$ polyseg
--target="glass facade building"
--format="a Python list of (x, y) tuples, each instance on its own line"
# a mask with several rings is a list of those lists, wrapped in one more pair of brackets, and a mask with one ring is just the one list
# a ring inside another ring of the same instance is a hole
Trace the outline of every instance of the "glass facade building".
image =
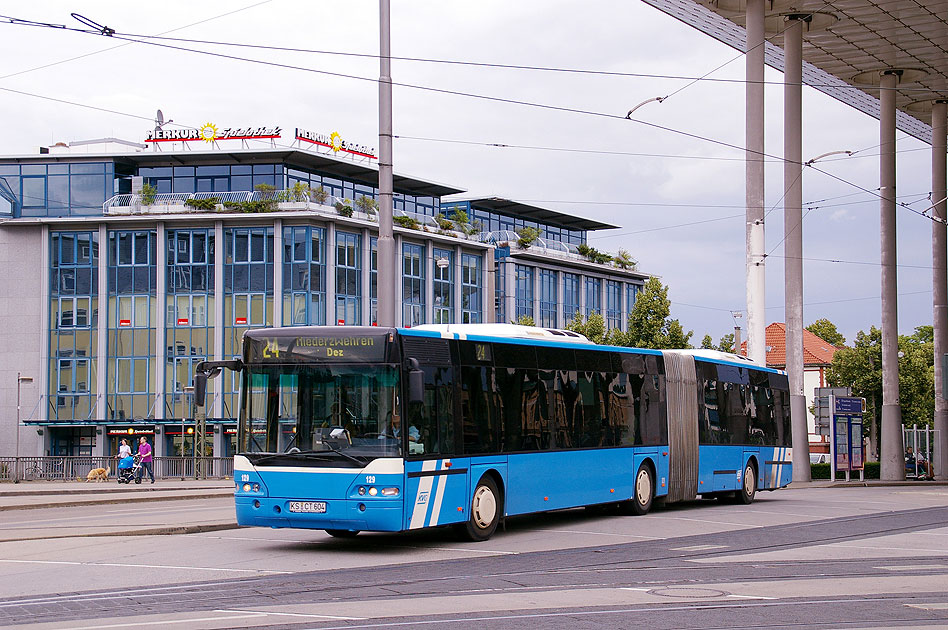
[[(22, 258), (43, 278), (45, 313), (22, 314), (41, 333), (42, 347), (34, 352), (43, 375), (36, 378), (38, 401), (24, 401), (22, 422), (41, 426), (38, 451), (53, 455), (112, 454), (120, 437), (148, 435), (160, 457), (192, 452), (182, 423), (193, 421), (191, 393), (195, 366), (201, 361), (240, 358), (242, 335), (247, 329), (273, 326), (376, 325), (378, 309), (378, 222), (374, 213), (344, 214), (335, 203), (378, 197), (376, 170), (306, 151), (244, 150), (219, 155), (136, 151), (110, 156), (65, 155), (0, 159), (0, 217), (9, 220), (1, 229), (34, 235)], [(548, 242), (579, 243), (599, 224), (560, 214), (524, 206), (496, 207), (489, 201), (444, 202), (443, 196), (461, 191), (419, 180), (398, 178), (395, 213), (416, 216), (422, 227), (395, 227), (397, 323), (403, 325), (506, 322), (526, 315), (545, 327), (564, 327), (576, 312), (601, 311), (603, 285), (610, 322), (621, 326), (646, 275), (595, 265), (572, 255), (553, 259), (541, 248), (505, 248), (482, 237), (481, 231), (535, 227)], [(233, 455), (238, 399), (238, 378), (229, 373), (209, 382), (206, 409), (214, 455)], [(285, 196), (262, 213), (242, 208), (191, 209), (183, 200), (196, 195), (248, 198), (260, 184), (282, 191), (302, 183), (327, 195), (299, 200)], [(5, 277), (7, 293), (25, 305), (36, 288)], [(440, 216), (469, 221), (465, 230), (439, 230), (423, 218)], [(146, 205), (136, 191), (145, 183), (155, 188), (157, 197)], [(34, 367), (16, 368), (25, 373), (38, 374)]]

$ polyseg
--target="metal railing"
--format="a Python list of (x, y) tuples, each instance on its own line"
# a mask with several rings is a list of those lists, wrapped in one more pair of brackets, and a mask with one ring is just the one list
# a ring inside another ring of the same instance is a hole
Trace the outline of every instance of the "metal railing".
[[(110, 481), (116, 477), (117, 457), (91, 456), (28, 456), (26, 457), (0, 457), (0, 481), (22, 480), (27, 481), (84, 481), (91, 470), (98, 468), (110, 468)], [(182, 457), (154, 457), (153, 468), (156, 478), (195, 478), (195, 468), (200, 478), (228, 478), (233, 476), (233, 457)]]

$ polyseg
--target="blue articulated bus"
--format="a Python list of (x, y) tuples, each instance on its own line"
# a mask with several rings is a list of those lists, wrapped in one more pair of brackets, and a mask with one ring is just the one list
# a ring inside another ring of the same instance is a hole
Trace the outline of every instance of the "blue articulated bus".
[(343, 538), (365, 531), (394, 532), (452, 524), (468, 540), (487, 540), (504, 517), (581, 506), (610, 505), (625, 513), (646, 514), (656, 501), (677, 502), (704, 496), (751, 503), (757, 491), (781, 488), (791, 481), (789, 398), (787, 376), (734, 355), (705, 351), (663, 351), (595, 345), (574, 332), (512, 325), (425, 325), (410, 329), (367, 327), (310, 327), (250, 330), (244, 336), (243, 360), (199, 365), (198, 391), (203, 391), (203, 379), (224, 366), (241, 371), (238, 453), (235, 457), (236, 511), (239, 525), (322, 529)]

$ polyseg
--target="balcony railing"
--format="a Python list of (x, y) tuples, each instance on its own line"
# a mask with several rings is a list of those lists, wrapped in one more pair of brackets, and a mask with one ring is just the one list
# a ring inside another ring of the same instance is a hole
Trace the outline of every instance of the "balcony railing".
[[(15, 479), (29, 481), (45, 480), (50, 481), (84, 481), (91, 470), (98, 468), (110, 468), (110, 480), (116, 479), (117, 458), (113, 456), (40, 456), (36, 457), (0, 457), (0, 481), (11, 481)], [(195, 478), (195, 469), (199, 478), (228, 478), (233, 476), (233, 457), (182, 457), (154, 457), (153, 469), (156, 478)]]

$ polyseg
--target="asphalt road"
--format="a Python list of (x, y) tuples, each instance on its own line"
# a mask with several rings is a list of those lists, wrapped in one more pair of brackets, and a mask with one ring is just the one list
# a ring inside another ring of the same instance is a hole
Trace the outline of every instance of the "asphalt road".
[(448, 529), (398, 535), (364, 534), (353, 540), (336, 540), (319, 531), (234, 529), (232, 501), (218, 497), (3, 511), (0, 520), (0, 582), (0, 625), (24, 628), (406, 628), (632, 628), (897, 628), (948, 627), (948, 486), (792, 489), (762, 494), (752, 506), (699, 502), (656, 510), (644, 517), (621, 517), (576, 510), (513, 519), (489, 541), (477, 544), (457, 542)]

